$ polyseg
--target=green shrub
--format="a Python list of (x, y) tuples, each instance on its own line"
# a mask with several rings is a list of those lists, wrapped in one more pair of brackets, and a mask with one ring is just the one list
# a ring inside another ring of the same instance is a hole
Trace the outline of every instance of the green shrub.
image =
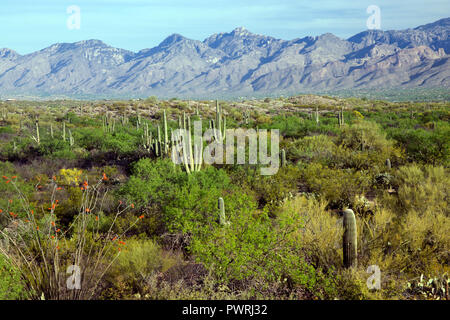
[(176, 167), (169, 159), (152, 161), (148, 159), (142, 159), (133, 165), (132, 174), (129, 180), (120, 190), (119, 194), (135, 204), (139, 208), (154, 206), (162, 212), (164, 222), (168, 230), (172, 232), (179, 231), (186, 233), (196, 231), (199, 225), (209, 224), (214, 222), (217, 218), (216, 211), (218, 198), (223, 196), (227, 203), (226, 193), (233, 190), (230, 179), (224, 171), (209, 167), (204, 170), (189, 175), (182, 171), (180, 167)]
[(0, 252), (0, 300), (14, 300), (23, 299), (27, 296), (20, 277), (20, 274), (7, 260)]

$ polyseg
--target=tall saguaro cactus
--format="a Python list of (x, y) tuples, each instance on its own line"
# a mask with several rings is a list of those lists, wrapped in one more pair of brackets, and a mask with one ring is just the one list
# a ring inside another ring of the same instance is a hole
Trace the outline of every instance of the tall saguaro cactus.
[(197, 136), (194, 130), (194, 136), (192, 139), (192, 134), (190, 117), (183, 114), (183, 121), (180, 120), (182, 130), (178, 132), (172, 134), (172, 140), (174, 148), (175, 153), (172, 153), (172, 155), (177, 154), (182, 156), (182, 163), (183, 163), (187, 173), (189, 174), (195, 171), (200, 171), (202, 166), (203, 158), (203, 140), (201, 135)]
[(281, 165), (282, 167), (286, 167), (287, 164), (286, 159), (286, 154), (285, 149), (282, 149), (281, 152)]
[(225, 226), (229, 225), (231, 223), (228, 221), (226, 221), (225, 208), (224, 201), (222, 197), (221, 196), (218, 200), (219, 217), (219, 221), (220, 225)]
[(74, 138), (73, 138), (71, 130), (69, 128), (69, 143), (70, 147), (73, 147), (74, 143)]
[(392, 168), (390, 159), (388, 158), (386, 161), (386, 166), (388, 170), (392, 170), (390, 169)]
[[(226, 118), (222, 113), (218, 100), (216, 100), (216, 118), (214, 122), (213, 119), (210, 123), (211, 127), (214, 131), (214, 137), (216, 141), (221, 142), (225, 140), (226, 136)], [(222, 119), (223, 116), (223, 121)]]
[(343, 260), (345, 268), (356, 267), (357, 265), (357, 231), (356, 218), (354, 212), (350, 209), (344, 210), (343, 221), (344, 230), (343, 239)]
[(338, 112), (338, 116), (339, 124), (340, 127), (344, 126), (345, 122), (344, 113), (344, 107), (341, 107), (341, 111)]
[(39, 147), (40, 144), (40, 133), (39, 126), (39, 122), (36, 118), (35, 125), (36, 135), (31, 137), (36, 141), (36, 142)]
[(315, 116), (316, 123), (318, 126), (320, 122), (319, 118), (319, 114), (318, 107), (316, 107)]
[(169, 145), (168, 128), (167, 121), (166, 110), (164, 110), (163, 115), (163, 121), (164, 139), (164, 152), (167, 156), (169, 152)]
[(66, 141), (66, 125), (64, 121), (63, 120), (62, 133), (62, 137), (63, 141)]

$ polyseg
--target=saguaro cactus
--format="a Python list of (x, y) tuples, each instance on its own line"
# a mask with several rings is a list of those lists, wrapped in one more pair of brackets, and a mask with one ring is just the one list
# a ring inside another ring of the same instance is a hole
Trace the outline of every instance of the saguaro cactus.
[(69, 143), (70, 147), (73, 147), (74, 143), (74, 139), (72, 135), (70, 128), (69, 130)]
[(222, 197), (221, 196), (218, 200), (219, 218), (220, 225), (225, 226), (229, 225), (231, 223), (228, 221), (226, 221), (225, 210), (224, 201)]
[(163, 121), (164, 139), (164, 151), (165, 155), (168, 155), (169, 149), (169, 145), (168, 128), (167, 121), (166, 110), (164, 110), (163, 115)]
[(63, 141), (66, 141), (66, 127), (65, 122), (63, 122), (62, 133), (62, 137)]
[(320, 121), (319, 120), (319, 116), (318, 107), (316, 107), (315, 117), (316, 119), (316, 123), (318, 126)]
[(31, 137), (36, 141), (36, 142), (39, 147), (40, 144), (40, 133), (39, 126), (39, 122), (36, 118), (35, 125), (36, 135)]
[(345, 268), (356, 267), (357, 263), (357, 233), (356, 218), (354, 213), (352, 209), (347, 209), (344, 211), (343, 222), (344, 229), (343, 240), (343, 260)]
[(389, 171), (392, 167), (391, 168), (391, 163), (390, 159), (387, 159), (386, 162), (386, 166)]
[(216, 100), (216, 117), (215, 122), (211, 120), (211, 126), (214, 131), (214, 136), (216, 141), (221, 142), (225, 140), (226, 134), (226, 118), (227, 117), (223, 116), (222, 110), (220, 107), (219, 102), (220, 101)]
[(282, 149), (281, 152), (281, 166), (284, 167), (287, 165), (286, 158), (286, 154), (285, 149)]
[[(194, 131), (194, 136), (192, 139), (192, 134), (190, 117), (186, 117), (184, 113), (182, 124), (181, 131), (174, 134), (172, 134), (172, 141), (175, 149), (175, 153), (182, 156), (182, 162), (184, 165), (187, 173), (189, 174), (195, 171), (200, 171), (202, 166), (203, 158), (203, 140), (201, 136), (196, 136)], [(174, 153), (171, 154), (174, 156)]]
[(339, 125), (340, 127), (344, 126), (345, 122), (344, 115), (344, 109), (342, 106), (341, 111), (338, 112)]

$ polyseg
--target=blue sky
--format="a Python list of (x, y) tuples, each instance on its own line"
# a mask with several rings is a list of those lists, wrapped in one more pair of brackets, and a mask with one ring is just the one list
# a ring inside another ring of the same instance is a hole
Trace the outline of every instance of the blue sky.
[[(168, 0), (1, 0), (0, 11), (1, 34), (0, 39), (0, 48), (6, 47), (24, 54), (39, 50), (58, 42), (72, 42), (90, 39), (99, 39), (112, 46), (135, 51), (155, 46), (172, 33), (179, 33), (189, 38), (202, 40), (214, 33), (230, 31), (239, 26), (243, 26), (251, 32), (268, 35), (287, 40), (310, 35), (318, 35), (329, 32), (345, 38), (367, 29), (366, 21), (369, 16), (365, 9), (370, 5), (378, 5), (381, 10), (381, 26), (382, 30), (411, 28), (450, 16), (450, 0), (350, 0)], [(77, 5), (81, 10), (81, 26), (79, 30), (69, 30), (66, 23), (69, 15), (66, 11), (70, 5)]]

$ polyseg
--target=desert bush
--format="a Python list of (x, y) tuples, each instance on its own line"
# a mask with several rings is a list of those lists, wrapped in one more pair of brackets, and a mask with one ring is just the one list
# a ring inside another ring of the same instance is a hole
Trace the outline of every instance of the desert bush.
[(307, 262), (302, 250), (303, 243), (299, 238), (305, 223), (302, 216), (293, 210), (286, 210), (281, 212), (275, 221), (271, 220), (266, 211), (258, 212), (251, 206), (243, 206), (248, 203), (243, 196), (239, 196), (242, 203), (239, 210), (233, 211), (228, 215), (229, 225), (218, 227), (210, 227), (210, 232), (204, 232), (204, 238), (192, 238), (192, 252), (202, 263), (211, 268), (220, 283), (225, 283), (232, 280), (251, 280), (258, 283), (259, 290), (265, 290), (274, 283), (280, 282), (285, 284), (287, 290), (300, 287), (319, 297), (328, 297), (333, 295), (334, 289), (333, 283), (328, 274), (322, 272), (320, 268), (315, 269), (312, 265)]
[(342, 267), (342, 255), (340, 251), (342, 247), (342, 236), (343, 232), (342, 225), (342, 220), (338, 215), (333, 214), (326, 210), (326, 202), (317, 200), (313, 198), (309, 199), (303, 196), (298, 196), (294, 198), (286, 201), (282, 209), (282, 214), (292, 216), (303, 221), (303, 225), (294, 233), (295, 237), (295, 242), (302, 246), (305, 255), (312, 264), (317, 268), (328, 269), (332, 267)]
[(289, 147), (288, 151), (289, 159), (291, 159), (295, 162), (299, 161), (303, 163), (315, 162), (320, 163), (324, 165), (328, 165), (333, 159), (334, 150), (337, 148), (330, 137), (323, 135), (319, 135), (317, 136), (308, 136), (298, 140), (294, 141)]
[(426, 163), (434, 165), (446, 165), (448, 166), (450, 154), (450, 143), (448, 137), (450, 134), (450, 126), (447, 124), (443, 124), (431, 131), (420, 129), (415, 130), (411, 129), (406, 129), (396, 130), (392, 135), (401, 147), (405, 149), (409, 161), (412, 162)]
[(28, 298), (20, 276), (20, 272), (15, 268), (11, 265), (4, 255), (0, 254), (0, 300), (16, 300)]
[(394, 184), (398, 190), (398, 196), (395, 201), (397, 205), (396, 211), (404, 211), (408, 212), (413, 210), (420, 214), (424, 214), (428, 210), (448, 215), (448, 206), (450, 185), (449, 180), (449, 170), (441, 166), (435, 167), (429, 165), (422, 167), (415, 165), (407, 165), (399, 168), (394, 174)]
[(316, 163), (312, 163), (305, 168), (302, 173), (305, 182), (308, 187), (310, 192), (317, 194), (328, 202), (330, 207), (341, 208), (345, 206), (350, 206), (357, 195), (365, 194), (369, 189), (372, 183), (372, 179), (368, 172), (348, 169), (334, 169), (328, 168)]
[(128, 182), (119, 190), (119, 195), (134, 203), (140, 209), (151, 205), (156, 206), (161, 210), (166, 228), (171, 232), (180, 231), (186, 233), (195, 231), (199, 224), (209, 224), (217, 218), (210, 213), (216, 211), (218, 198), (224, 196), (226, 191), (231, 191), (233, 187), (230, 179), (224, 171), (209, 167), (204, 170), (188, 175), (168, 159), (153, 161), (149, 159), (142, 159), (133, 165), (132, 174)]
[(182, 257), (173, 253), (162, 250), (154, 241), (147, 239), (135, 239), (131, 238), (126, 240), (126, 247), (122, 250), (121, 254), (106, 275), (104, 281), (108, 283), (107, 287), (102, 294), (102, 298), (114, 299), (121, 298), (129, 298), (136, 294), (144, 294), (146, 290), (146, 283), (151, 277), (165, 272), (176, 264), (182, 264)]

